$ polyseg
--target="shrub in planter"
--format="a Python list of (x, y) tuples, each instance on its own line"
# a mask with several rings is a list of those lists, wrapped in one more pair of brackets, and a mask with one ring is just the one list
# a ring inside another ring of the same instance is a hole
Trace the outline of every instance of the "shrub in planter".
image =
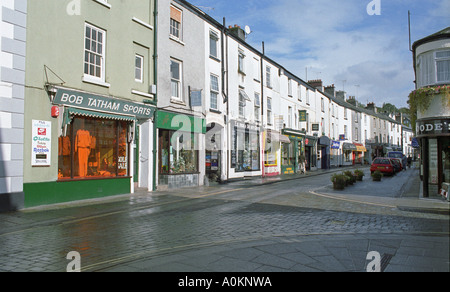
[(356, 182), (356, 178), (354, 174), (349, 170), (345, 171), (344, 174), (350, 178), (350, 184), (352, 184)]
[(363, 180), (364, 172), (358, 169), (357, 168), (354, 172), (354, 173), (356, 176), (358, 181), (362, 181)]
[(347, 180), (345, 175), (341, 174), (333, 174), (331, 178), (331, 180), (333, 183), (333, 189), (342, 190), (346, 185), (346, 180)]
[(383, 174), (379, 171), (378, 170), (372, 173), (373, 182), (374, 181), (381, 181), (381, 179), (383, 176)]

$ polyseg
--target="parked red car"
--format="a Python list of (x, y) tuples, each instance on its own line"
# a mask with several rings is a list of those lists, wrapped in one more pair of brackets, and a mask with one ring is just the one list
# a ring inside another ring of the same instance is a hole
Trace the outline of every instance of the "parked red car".
[(384, 174), (386, 174), (393, 175), (395, 172), (393, 163), (389, 158), (379, 157), (380, 158), (375, 158), (372, 163), (370, 169), (371, 173), (372, 173), (378, 170)]
[(395, 172), (399, 172), (403, 170), (402, 162), (401, 159), (397, 158), (389, 158), (393, 163), (394, 164), (394, 168)]

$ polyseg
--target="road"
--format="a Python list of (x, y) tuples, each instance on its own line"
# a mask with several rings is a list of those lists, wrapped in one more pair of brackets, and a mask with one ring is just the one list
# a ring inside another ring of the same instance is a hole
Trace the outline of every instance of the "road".
[(376, 251), (382, 256), (382, 271), (449, 271), (449, 224), (448, 203), (433, 199), (425, 200), (417, 197), (417, 170), (409, 170), (377, 183), (369, 179), (368, 168), (364, 181), (348, 187), (343, 191), (333, 191), (329, 173), (284, 181), (266, 180), (263, 185), (258, 179), (214, 186), (182, 189), (162, 192), (131, 194), (94, 202), (32, 209), (0, 215), (0, 271), (65, 271), (71, 262), (66, 255), (73, 250), (80, 254), (81, 271), (179, 271), (183, 272), (202, 271), (252, 272), (257, 271), (365, 271), (369, 262), (366, 258), (369, 251)]

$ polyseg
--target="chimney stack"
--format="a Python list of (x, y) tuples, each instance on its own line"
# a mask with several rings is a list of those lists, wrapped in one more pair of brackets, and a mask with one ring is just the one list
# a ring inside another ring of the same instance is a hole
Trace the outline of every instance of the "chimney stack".
[(321, 79), (316, 79), (318, 80), (312, 80), (308, 81), (308, 84), (313, 87), (323, 92), (324, 91), (323, 84), (323, 83)]
[(333, 84), (329, 86), (326, 86), (324, 90), (326, 90), (324, 91), (334, 97), (336, 97), (335, 85)]

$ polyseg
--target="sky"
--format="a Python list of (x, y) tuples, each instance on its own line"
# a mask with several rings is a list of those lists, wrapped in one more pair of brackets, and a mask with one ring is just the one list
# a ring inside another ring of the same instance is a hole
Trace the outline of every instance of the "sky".
[(221, 23), (225, 16), (226, 26), (237, 24), (242, 27), (249, 26), (252, 32), (247, 36), (247, 42), (261, 52), (263, 41), (266, 55), (303, 80), (322, 79), (325, 87), (334, 83), (337, 90), (343, 90), (350, 96), (355, 96), (360, 103), (374, 102), (379, 108), (385, 103), (390, 103), (398, 107), (407, 107), (408, 94), (414, 89), (414, 72), (411, 52), (409, 46), (408, 10), (411, 14), (411, 43), (450, 26), (450, 0), (281, 0), (187, 0)]

